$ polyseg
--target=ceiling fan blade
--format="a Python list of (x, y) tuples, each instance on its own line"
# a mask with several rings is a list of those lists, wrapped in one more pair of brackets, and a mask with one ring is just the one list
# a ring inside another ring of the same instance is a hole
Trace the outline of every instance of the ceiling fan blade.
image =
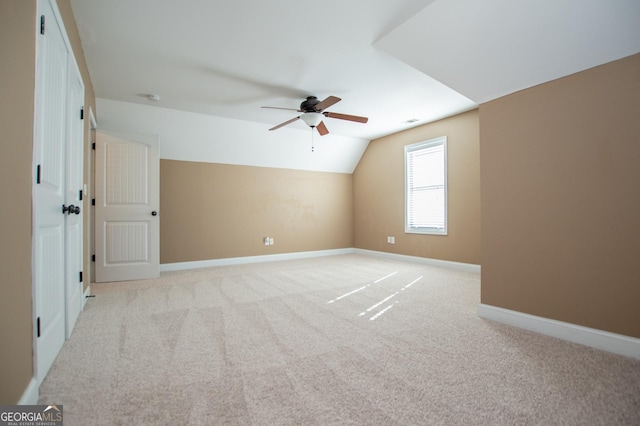
[(315, 105), (315, 110), (317, 111), (321, 111), (331, 106), (340, 101), (342, 99), (334, 96), (331, 96), (327, 97), (327, 98)]
[(323, 136), (329, 133), (329, 132), (324, 123), (321, 121), (316, 127), (316, 128), (321, 136)]
[(278, 107), (266, 106), (261, 106), (261, 108), (272, 109), (276, 109), (285, 110), (301, 112), (299, 109), (291, 108)]
[(293, 118), (274, 127), (269, 129), (270, 131), (272, 130), (276, 130), (287, 125), (292, 123), (297, 120), (300, 119), (300, 116), (296, 117)]
[(368, 122), (368, 118), (359, 116), (344, 114), (332, 112), (324, 112), (323, 114), (327, 117), (357, 122), (362, 123), (366, 123)]

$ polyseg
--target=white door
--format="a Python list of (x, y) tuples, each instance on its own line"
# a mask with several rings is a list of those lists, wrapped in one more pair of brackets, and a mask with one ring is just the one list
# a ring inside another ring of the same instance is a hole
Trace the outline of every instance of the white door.
[(96, 241), (96, 282), (105, 282), (154, 278), (159, 276), (159, 170), (158, 135), (122, 134), (98, 131), (96, 137), (96, 187), (95, 191)]
[(62, 211), (65, 200), (65, 156), (66, 98), (68, 53), (62, 33), (51, 6), (48, 1), (41, 1), (39, 5), (39, 13), (45, 17), (46, 27), (45, 34), (37, 34), (37, 72), (34, 156), (36, 182), (34, 192), (34, 320), (36, 339), (36, 365), (39, 382), (43, 380), (65, 340), (65, 216)]
[(65, 205), (68, 206), (65, 221), (66, 291), (66, 337), (69, 338), (82, 307), (83, 287), (83, 214), (81, 210), (82, 202), (83, 177), (84, 131), (83, 117), (84, 87), (80, 73), (74, 62), (70, 60), (69, 67), (67, 93), (66, 166), (66, 182)]

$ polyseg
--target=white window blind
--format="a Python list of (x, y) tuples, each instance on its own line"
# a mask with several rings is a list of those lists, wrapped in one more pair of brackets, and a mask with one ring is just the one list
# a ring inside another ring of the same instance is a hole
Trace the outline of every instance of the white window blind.
[(447, 201), (446, 156), (446, 136), (412, 145), (405, 146), (405, 169), (406, 211), (405, 228), (406, 232), (441, 234), (447, 234)]

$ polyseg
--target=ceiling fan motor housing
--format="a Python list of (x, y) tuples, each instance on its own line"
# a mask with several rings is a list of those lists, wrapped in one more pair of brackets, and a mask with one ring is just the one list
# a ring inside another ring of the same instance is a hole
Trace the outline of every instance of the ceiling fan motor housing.
[(318, 112), (315, 107), (320, 102), (317, 98), (316, 96), (308, 96), (307, 99), (300, 104), (300, 111), (303, 112)]

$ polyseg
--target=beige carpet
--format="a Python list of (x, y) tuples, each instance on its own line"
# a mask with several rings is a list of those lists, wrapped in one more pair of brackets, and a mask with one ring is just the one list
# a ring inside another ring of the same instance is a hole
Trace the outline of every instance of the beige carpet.
[(330, 257), (167, 273), (157, 280), (91, 285), (96, 298), (89, 299), (70, 340), (66, 343), (40, 390), (42, 404), (64, 404), (65, 425), (223, 425), (500, 425), (529, 424), (552, 425), (640, 425), (640, 361), (619, 356), (480, 319), (477, 315), (480, 285), (479, 274), (455, 272), (428, 266), (357, 255)]

